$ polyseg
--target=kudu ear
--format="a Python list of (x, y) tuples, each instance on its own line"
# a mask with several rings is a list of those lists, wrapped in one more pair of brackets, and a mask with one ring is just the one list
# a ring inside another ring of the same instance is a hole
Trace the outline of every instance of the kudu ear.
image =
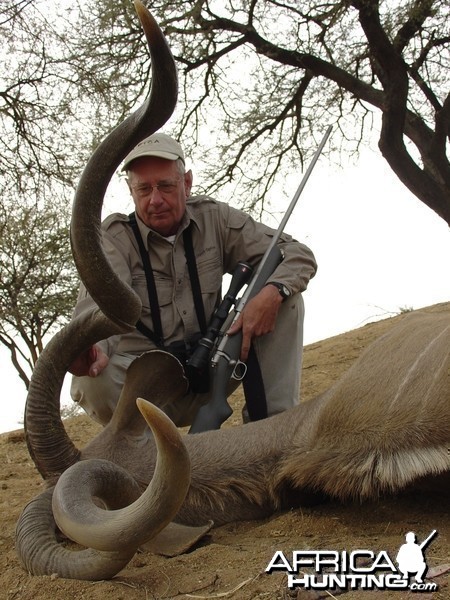
[(188, 551), (210, 531), (214, 525), (213, 520), (202, 526), (189, 526), (171, 522), (156, 536), (146, 543), (141, 546), (143, 550), (159, 555), (170, 557), (178, 556)]
[(188, 389), (188, 383), (181, 364), (172, 354), (159, 350), (153, 350), (144, 353), (133, 361), (128, 368), (124, 385), (118, 403), (111, 420), (110, 427), (114, 430), (137, 434), (141, 432), (146, 426), (145, 421), (136, 406), (136, 398), (143, 398), (162, 409), (176, 401), (186, 394)]

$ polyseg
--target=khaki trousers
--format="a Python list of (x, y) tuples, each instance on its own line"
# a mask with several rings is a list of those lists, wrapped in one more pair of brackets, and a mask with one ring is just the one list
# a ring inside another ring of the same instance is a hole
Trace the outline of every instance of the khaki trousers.
[[(304, 305), (301, 294), (296, 294), (281, 305), (277, 320), (275, 331), (253, 340), (263, 379), (269, 416), (291, 408), (299, 402), (303, 340)], [(111, 356), (108, 365), (98, 377), (73, 377), (71, 387), (71, 398), (84, 409), (89, 416), (103, 425), (108, 423), (116, 407), (125, 378), (127, 368), (137, 356), (129, 353), (116, 353)], [(210, 397), (210, 393), (202, 394), (188, 393), (177, 402), (161, 407), (177, 426), (186, 426), (191, 424), (200, 406), (207, 403)], [(229, 394), (238, 387), (239, 382), (231, 381)], [(151, 401), (151, 393), (147, 399)]]

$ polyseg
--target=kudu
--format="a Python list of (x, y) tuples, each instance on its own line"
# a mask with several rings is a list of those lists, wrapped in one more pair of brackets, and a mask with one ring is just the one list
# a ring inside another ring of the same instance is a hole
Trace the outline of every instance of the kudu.
[[(59, 396), (67, 367), (80, 352), (102, 338), (131, 329), (141, 308), (132, 291), (115, 278), (102, 251), (100, 241), (100, 214), (104, 191), (115, 168), (135, 143), (160, 127), (168, 117), (176, 103), (176, 73), (173, 60), (158, 27), (140, 3), (136, 2), (152, 53), (153, 84), (148, 103), (110, 135), (92, 157), (83, 174), (74, 205), (72, 239), (75, 260), (84, 282), (100, 308), (94, 315), (81, 315), (52, 339), (38, 361), (29, 390), (25, 423), (28, 447), (35, 464), (51, 487), (26, 506), (17, 524), (17, 548), (23, 564), (32, 574), (49, 574), (82, 579), (105, 579), (113, 576), (125, 566), (140, 545), (153, 538), (164, 543), (168, 534), (184, 535), (186, 530), (171, 524), (200, 525), (211, 518), (217, 525), (236, 520), (262, 518), (278, 510), (325, 496), (346, 500), (374, 498), (416, 484), (423, 487), (431, 480), (448, 482), (450, 471), (450, 413), (449, 390), (450, 356), (450, 308), (438, 312), (407, 315), (393, 330), (373, 344), (334, 387), (313, 400), (275, 417), (238, 427), (183, 437), (159, 408), (185, 392), (185, 380), (181, 366), (172, 356), (160, 351), (149, 352), (132, 363), (117, 409), (109, 425), (83, 450), (77, 449), (68, 437), (60, 418)], [(56, 534), (58, 528), (69, 538), (88, 548), (75, 553), (65, 548)]]

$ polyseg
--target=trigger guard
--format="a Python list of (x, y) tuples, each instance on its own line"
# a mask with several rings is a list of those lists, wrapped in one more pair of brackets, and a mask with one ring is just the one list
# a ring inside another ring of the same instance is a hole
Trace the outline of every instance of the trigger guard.
[(242, 381), (245, 376), (247, 372), (248, 367), (247, 366), (243, 361), (238, 360), (235, 366), (232, 374), (231, 377), (237, 381)]

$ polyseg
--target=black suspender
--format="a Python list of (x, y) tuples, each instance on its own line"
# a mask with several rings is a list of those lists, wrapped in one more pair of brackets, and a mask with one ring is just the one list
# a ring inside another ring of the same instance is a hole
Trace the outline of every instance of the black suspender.
[(137, 241), (141, 257), (146, 278), (148, 294), (154, 329), (152, 332), (140, 319), (136, 324), (137, 329), (152, 340), (157, 346), (164, 347), (164, 339), (163, 335), (159, 304), (154, 276), (150, 261), (149, 254), (146, 249), (141, 236), (136, 218), (134, 213), (129, 214), (129, 221)]
[[(138, 244), (141, 257), (146, 278), (151, 313), (154, 327), (154, 331), (150, 330), (140, 319), (136, 324), (136, 328), (159, 347), (164, 347), (164, 339), (162, 327), (160, 310), (155, 281), (149, 254), (146, 249), (140, 233), (135, 214), (134, 212), (129, 215), (129, 221)], [(206, 331), (207, 325), (201, 293), (201, 289), (198, 274), (192, 240), (191, 230), (189, 226), (183, 232), (183, 239), (188, 269), (194, 301), (194, 305), (198, 322), (203, 335)]]
[(202, 299), (200, 283), (197, 268), (195, 256), (192, 239), (191, 228), (189, 227), (183, 231), (183, 239), (188, 269), (196, 314), (200, 329), (202, 334), (206, 333), (207, 326), (203, 303)]

